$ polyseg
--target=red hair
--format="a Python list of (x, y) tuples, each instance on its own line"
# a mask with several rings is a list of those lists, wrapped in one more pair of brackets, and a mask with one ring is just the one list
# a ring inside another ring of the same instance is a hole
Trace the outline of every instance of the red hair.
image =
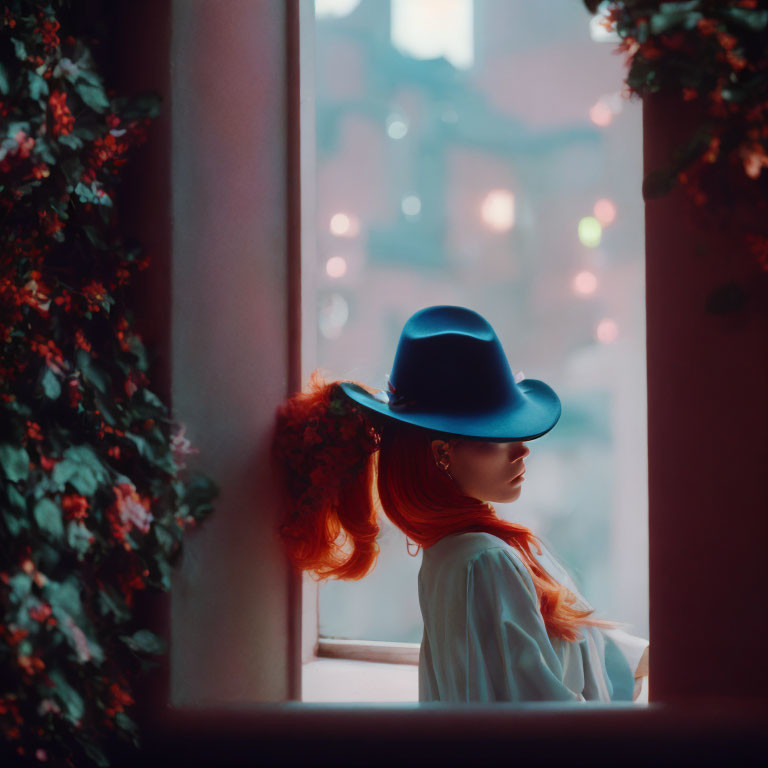
[[(444, 434), (388, 418), (357, 404), (342, 391), (338, 381), (326, 382), (318, 369), (311, 374), (307, 391), (293, 395), (279, 407), (272, 442), (273, 467), (281, 485), (287, 517), (278, 529), (294, 568), (323, 579), (359, 580), (372, 570), (378, 557), (379, 510), (420, 547), (428, 548), (448, 534), (482, 530), (497, 536), (518, 550), (532, 578), (547, 631), (570, 641), (580, 639), (579, 624), (611, 628), (617, 623), (588, 617), (594, 611), (572, 608), (578, 597), (544, 570), (531, 553), (532, 544), (539, 555), (543, 554), (537, 538), (528, 527), (499, 519), (492, 504), (464, 494), (436, 465), (431, 448), (431, 439), (450, 439)], [(361, 382), (353, 381), (374, 395), (375, 391)]]

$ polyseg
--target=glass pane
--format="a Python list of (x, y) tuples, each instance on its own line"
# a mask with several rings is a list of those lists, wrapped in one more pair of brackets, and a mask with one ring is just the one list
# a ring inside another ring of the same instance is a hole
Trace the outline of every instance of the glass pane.
[[(500, 517), (529, 526), (562, 562), (598, 615), (631, 623), (629, 631), (648, 637), (646, 405), (641, 104), (622, 97), (624, 68), (615, 46), (581, 3), (570, 0), (431, 0), (384, 1), (316, 0), (318, 363), (333, 378), (353, 378), (384, 389), (402, 327), (412, 313), (431, 304), (460, 304), (476, 310), (492, 323), (516, 372), (551, 383), (563, 402), (562, 419), (548, 435), (530, 442), (524, 490), (516, 503), (495, 505)], [(422, 555), (409, 556), (404, 535), (385, 516), (381, 521), (381, 552), (375, 570), (360, 582), (325, 582), (319, 587), (320, 635), (341, 638), (420, 642), (422, 629), (416, 582)]]

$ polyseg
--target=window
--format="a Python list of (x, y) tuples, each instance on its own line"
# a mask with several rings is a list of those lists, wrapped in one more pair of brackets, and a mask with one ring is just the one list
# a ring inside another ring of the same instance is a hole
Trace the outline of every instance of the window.
[[(456, 303), (476, 309), (493, 323), (515, 371), (550, 382), (563, 400), (563, 416), (551, 433), (531, 443), (525, 492), (515, 504), (495, 504), (501, 517), (528, 525), (561, 560), (599, 615), (630, 623), (631, 631), (648, 637), (648, 586), (644, 262), (641, 105), (621, 99), (623, 65), (580, 4), (559, 0), (543, 4), (524, 2), (404, 2), (390, 3), (316, 2), (315, 46), (316, 132), (316, 295), (316, 354), (305, 363), (331, 371), (334, 378), (355, 378), (383, 388), (402, 325), (414, 311), (429, 304)], [(363, 700), (414, 700), (421, 621), (416, 584), (421, 555), (409, 556), (404, 535), (382, 516), (379, 561), (363, 581), (314, 583), (306, 578), (304, 615), (321, 656), (335, 656), (337, 698), (344, 668), (359, 676), (381, 673), (390, 686), (362, 686)], [(304, 666), (307, 700), (325, 700), (320, 667)], [(437, 6), (444, 17), (438, 38), (426, 21)], [(380, 667), (397, 658), (398, 678)]]

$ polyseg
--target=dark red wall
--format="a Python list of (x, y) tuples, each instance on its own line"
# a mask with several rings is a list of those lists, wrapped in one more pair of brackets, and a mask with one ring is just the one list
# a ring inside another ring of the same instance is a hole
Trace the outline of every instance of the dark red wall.
[[(695, 206), (679, 186), (665, 196), (646, 200), (646, 269), (651, 672), (649, 700), (666, 702), (714, 697), (767, 697), (768, 669), (764, 645), (768, 630), (765, 590), (768, 579), (768, 312), (767, 272), (759, 272), (743, 238), (745, 228), (759, 224), (761, 212), (743, 205), (729, 211), (739, 188), (757, 185), (740, 173), (715, 179), (718, 188), (737, 185), (707, 209)], [(643, 103), (645, 173), (661, 168), (698, 125), (703, 113), (698, 104), (658, 95)], [(743, 287), (746, 299), (740, 311), (713, 315), (705, 310), (707, 296), (720, 285), (733, 281)]]

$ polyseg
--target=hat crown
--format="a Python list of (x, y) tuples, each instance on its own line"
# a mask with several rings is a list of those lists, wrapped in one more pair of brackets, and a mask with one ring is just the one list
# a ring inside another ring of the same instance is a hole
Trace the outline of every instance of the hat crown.
[(450, 305), (437, 305), (420, 310), (410, 317), (402, 330), (389, 380), (389, 407), (394, 410), (415, 410), (429, 412), (473, 413), (515, 406), (522, 398), (502, 346), (492, 326), (478, 313), (465, 307)]

